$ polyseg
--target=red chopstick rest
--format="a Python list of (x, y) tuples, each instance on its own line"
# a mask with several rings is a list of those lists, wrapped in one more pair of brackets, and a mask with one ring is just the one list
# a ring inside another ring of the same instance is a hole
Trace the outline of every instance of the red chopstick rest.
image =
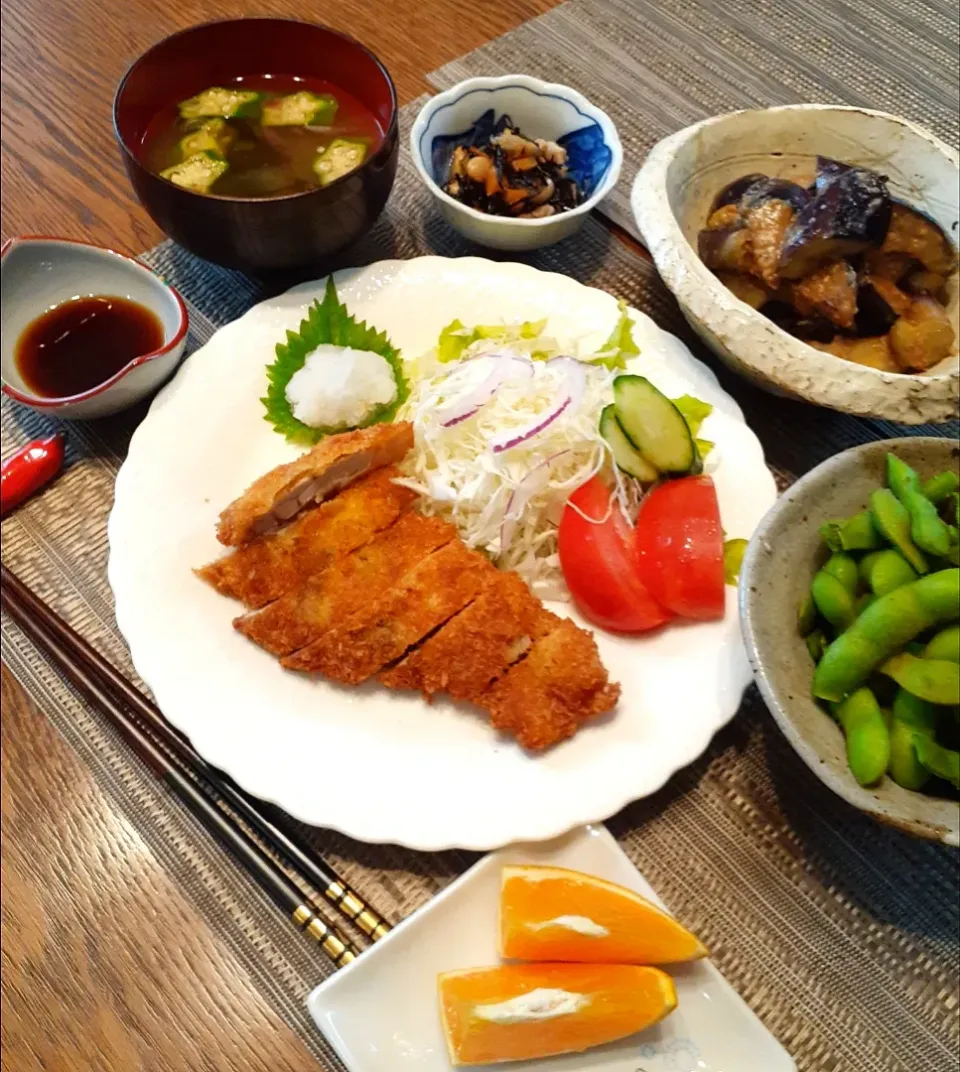
[(47, 438), (33, 441), (19, 450), (0, 467), (0, 516), (5, 516), (52, 479), (62, 468), (64, 457), (64, 436), (59, 433)]

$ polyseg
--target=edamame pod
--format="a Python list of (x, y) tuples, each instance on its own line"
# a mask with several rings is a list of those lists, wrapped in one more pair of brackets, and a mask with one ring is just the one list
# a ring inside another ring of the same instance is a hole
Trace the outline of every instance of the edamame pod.
[(960, 625), (951, 625), (937, 633), (927, 644), (923, 652), (923, 658), (937, 660), (943, 660), (960, 663)]
[(834, 552), (821, 569), (835, 577), (851, 594), (855, 594), (859, 579), (857, 563), (851, 555), (843, 552)]
[(858, 689), (843, 702), (837, 705), (834, 713), (845, 734), (847, 758), (850, 770), (860, 785), (869, 786), (879, 780), (887, 769), (890, 759), (890, 734), (883, 713), (870, 689), (864, 687)]
[(960, 789), (960, 753), (943, 747), (930, 737), (921, 736), (916, 739), (915, 746), (920, 763), (931, 773), (950, 782), (956, 789)]
[(813, 694), (820, 699), (840, 701), (865, 681), (874, 669), (921, 633), (938, 624), (954, 621), (960, 612), (960, 568), (937, 572), (895, 590), (879, 599), (864, 611), (849, 628), (831, 643), (817, 667), (813, 682)]
[(801, 602), (798, 609), (797, 620), (798, 631), (801, 637), (806, 637), (814, 630), (816, 623), (816, 608), (812, 596), (808, 590)]
[(807, 649), (814, 663), (818, 663), (827, 647), (827, 640), (824, 634), (820, 629), (816, 629), (805, 638)]
[(880, 533), (897, 548), (918, 573), (923, 574), (928, 572), (928, 566), (924, 555), (913, 543), (910, 532), (910, 514), (893, 492), (886, 488), (879, 488), (872, 493), (870, 499), (873, 522)]
[(860, 573), (875, 595), (882, 596), (898, 588), (917, 580), (919, 575), (900, 553), (893, 549), (869, 553), (861, 563)]
[(834, 575), (821, 570), (814, 577), (811, 586), (812, 598), (820, 615), (838, 632), (845, 630), (853, 623), (855, 617), (853, 595)]
[(946, 525), (940, 518), (935, 505), (922, 494), (919, 477), (915, 470), (893, 454), (888, 452), (886, 462), (888, 484), (890, 489), (908, 512), (910, 520), (910, 532), (913, 543), (921, 550), (935, 556), (944, 556), (950, 548), (949, 532)]
[(921, 790), (930, 777), (928, 770), (919, 762), (916, 751), (917, 731), (909, 725), (898, 719), (895, 713), (890, 729), (890, 758), (888, 770), (891, 777), (901, 787), (911, 790)]
[(892, 678), (899, 685), (915, 696), (935, 704), (947, 705), (960, 703), (960, 664), (942, 660), (934, 660), (918, 657), (908, 652), (901, 652), (884, 661), (879, 668), (880, 672)]
[(932, 477), (923, 483), (920, 490), (925, 497), (935, 504), (939, 504), (960, 487), (960, 478), (953, 471), (944, 471)]
[(872, 515), (868, 509), (847, 519), (824, 522), (820, 527), (820, 535), (831, 551), (856, 551), (876, 549), (882, 547), (883, 542), (874, 525)]

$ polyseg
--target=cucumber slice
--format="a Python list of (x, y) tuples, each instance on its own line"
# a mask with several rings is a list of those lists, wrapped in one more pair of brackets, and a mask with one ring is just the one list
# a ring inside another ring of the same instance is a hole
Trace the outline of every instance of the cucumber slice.
[(635, 448), (620, 426), (616, 414), (616, 405), (611, 403), (602, 410), (599, 426), (600, 432), (610, 446), (616, 465), (624, 472), (646, 483), (652, 483), (658, 479), (659, 473)]
[(613, 385), (617, 419), (621, 428), (635, 449), (659, 472), (672, 475), (695, 474), (701, 471), (702, 463), (686, 421), (677, 406), (644, 377), (637, 375), (621, 375), (616, 378)]

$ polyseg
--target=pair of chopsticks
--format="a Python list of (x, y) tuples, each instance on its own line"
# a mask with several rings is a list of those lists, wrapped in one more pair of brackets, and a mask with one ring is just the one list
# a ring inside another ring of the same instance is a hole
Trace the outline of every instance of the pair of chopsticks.
[(215, 838), (229, 850), (281, 909), (288, 913), (298, 928), (319, 944), (338, 969), (355, 959), (359, 951), (277, 862), (218, 801), (224, 800), (305, 885), (318, 891), (344, 917), (375, 942), (386, 934), (391, 926), (325, 864), (278, 827), (262, 810), (262, 803), (246, 794), (225, 775), (208, 764), (164, 719), (159, 709), (5, 566), (0, 566), (0, 603), (22, 629), (47, 654), (94, 708), (108, 719), (151, 770), (168, 785)]

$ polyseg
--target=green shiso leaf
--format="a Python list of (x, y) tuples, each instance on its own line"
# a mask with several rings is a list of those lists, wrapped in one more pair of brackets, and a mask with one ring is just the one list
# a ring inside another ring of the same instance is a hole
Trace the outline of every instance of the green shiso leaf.
[[(282, 435), (292, 443), (315, 444), (328, 435), (392, 420), (410, 392), (398, 351), (383, 332), (355, 319), (338, 299), (334, 283), (330, 277), (322, 302), (314, 301), (297, 332), (288, 331), (286, 341), (277, 345), (275, 361), (267, 367), (268, 386), (266, 395), (261, 400), (266, 410), (265, 419)], [(342, 425), (326, 427), (313, 427), (302, 422), (294, 416), (286, 396), (286, 388), (294, 374), (302, 368), (309, 354), (323, 343), (377, 353), (391, 366), (396, 384), (396, 395), (390, 402), (375, 407), (359, 425)]]

